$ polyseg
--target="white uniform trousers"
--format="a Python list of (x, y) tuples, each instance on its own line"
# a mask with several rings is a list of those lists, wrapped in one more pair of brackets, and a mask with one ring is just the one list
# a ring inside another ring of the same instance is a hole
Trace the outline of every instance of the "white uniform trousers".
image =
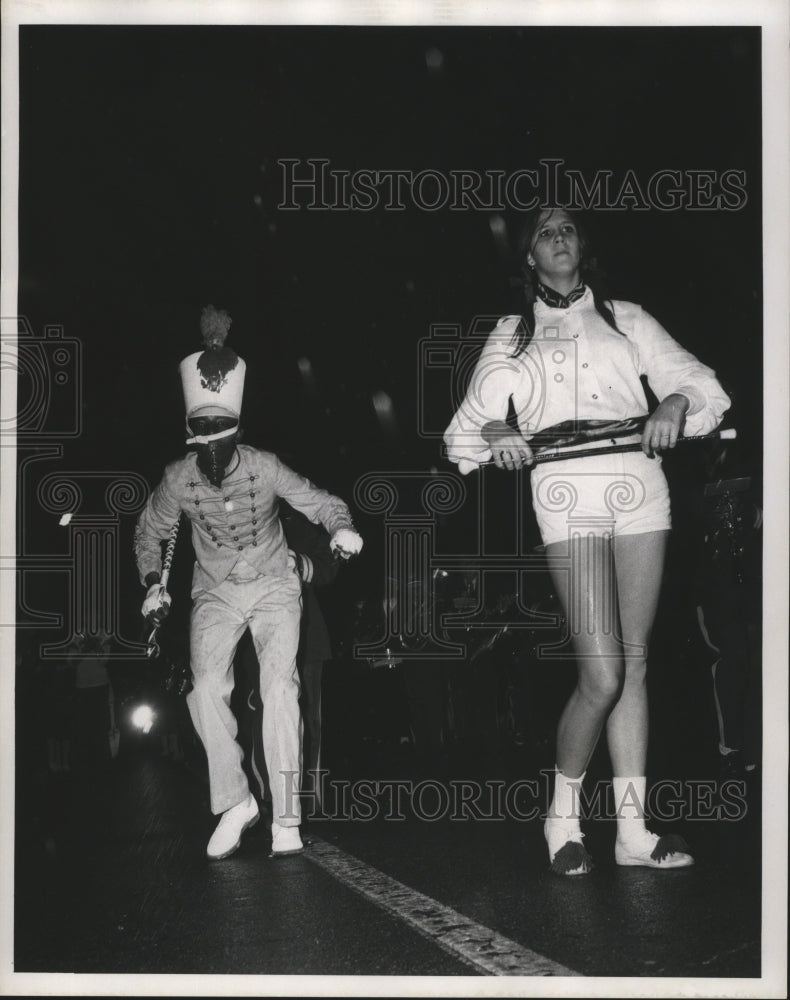
[(284, 827), (300, 824), (300, 740), (299, 681), (296, 664), (301, 614), (301, 584), (295, 572), (284, 576), (256, 576), (242, 563), (242, 569), (211, 591), (194, 594), (190, 636), (193, 689), (186, 698), (192, 721), (207, 754), (212, 813), (219, 814), (244, 800), (250, 789), (242, 767), (243, 752), (236, 738), (238, 726), (230, 705), (233, 682), (233, 658), (238, 641), (249, 626), (260, 665), (260, 692), (264, 708), (262, 723), (264, 753), (270, 780), (274, 820)]

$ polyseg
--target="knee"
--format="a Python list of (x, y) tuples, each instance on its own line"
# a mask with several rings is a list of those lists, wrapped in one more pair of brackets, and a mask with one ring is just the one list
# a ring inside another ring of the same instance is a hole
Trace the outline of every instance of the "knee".
[(267, 700), (298, 699), (301, 687), (295, 663), (293, 670), (286, 673), (261, 675), (261, 695), (265, 705)]
[(622, 692), (624, 680), (624, 674), (622, 670), (598, 671), (584, 674), (579, 678), (578, 687), (580, 692), (585, 699), (598, 710), (606, 710), (612, 707), (618, 700)]
[(227, 680), (217, 673), (211, 671), (197, 670), (192, 670), (192, 693), (198, 697), (223, 695), (228, 687)]

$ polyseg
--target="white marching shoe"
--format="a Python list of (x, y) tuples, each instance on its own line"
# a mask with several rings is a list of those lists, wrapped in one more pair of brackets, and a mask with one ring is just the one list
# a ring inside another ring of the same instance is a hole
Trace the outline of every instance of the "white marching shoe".
[(639, 837), (624, 842), (617, 838), (615, 845), (615, 861), (618, 866), (639, 866), (663, 869), (670, 869), (693, 866), (695, 862), (685, 841), (676, 834), (667, 834), (660, 836), (644, 829)]
[(272, 857), (299, 854), (303, 852), (303, 845), (298, 826), (282, 826), (275, 821), (272, 821)]
[(544, 835), (548, 845), (551, 870), (557, 875), (576, 876), (587, 874), (593, 870), (594, 866), (592, 859), (582, 844), (585, 835), (581, 832), (578, 821), (569, 821), (557, 818), (547, 818), (544, 824)]
[(258, 806), (254, 797), (249, 793), (247, 799), (224, 812), (207, 846), (207, 857), (212, 860), (218, 860), (228, 857), (238, 849), (241, 843), (242, 834), (256, 823), (260, 816)]

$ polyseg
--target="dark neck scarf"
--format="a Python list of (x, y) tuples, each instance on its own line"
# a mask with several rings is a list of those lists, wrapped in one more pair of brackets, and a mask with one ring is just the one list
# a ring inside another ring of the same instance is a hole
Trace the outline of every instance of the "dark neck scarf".
[(579, 299), (585, 294), (586, 287), (582, 281), (569, 292), (567, 296), (563, 295), (555, 290), (538, 282), (536, 292), (538, 297), (545, 303), (551, 307), (558, 308), (568, 308), (571, 304)]

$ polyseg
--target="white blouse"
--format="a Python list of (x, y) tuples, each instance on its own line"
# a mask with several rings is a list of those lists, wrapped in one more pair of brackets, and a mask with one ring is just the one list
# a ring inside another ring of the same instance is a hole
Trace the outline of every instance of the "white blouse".
[(535, 304), (535, 335), (525, 351), (513, 358), (519, 316), (504, 316), (490, 334), (478, 360), (463, 401), (444, 434), (448, 460), (465, 465), (490, 461), (491, 451), (479, 432), (485, 423), (506, 418), (511, 396), (520, 429), (525, 438), (565, 420), (618, 420), (647, 415), (648, 406), (640, 376), (645, 376), (659, 402), (672, 393), (684, 394), (690, 401), (683, 432), (687, 436), (709, 433), (717, 427), (731, 403), (712, 370), (679, 345), (656, 320), (636, 304), (620, 301), (610, 302), (620, 334), (611, 328), (596, 310), (590, 288), (567, 308), (551, 307), (539, 299)]

